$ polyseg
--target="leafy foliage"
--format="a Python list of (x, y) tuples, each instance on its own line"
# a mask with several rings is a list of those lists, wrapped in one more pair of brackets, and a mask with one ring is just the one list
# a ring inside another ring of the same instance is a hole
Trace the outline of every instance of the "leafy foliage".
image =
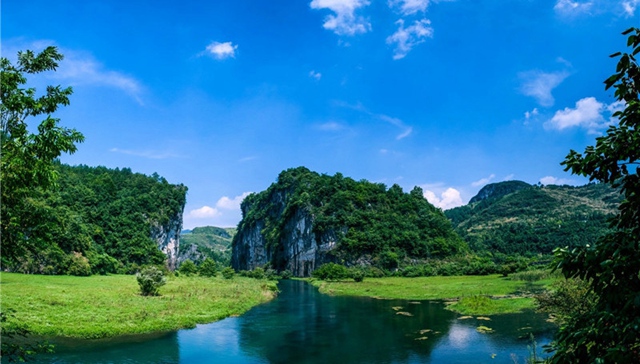
[(323, 280), (336, 280), (348, 278), (350, 274), (348, 270), (345, 266), (339, 264), (333, 263), (326, 263), (321, 266), (312, 273), (313, 277)]
[(38, 241), (39, 250), (25, 252), (8, 260), (3, 254), (5, 266), (24, 273), (65, 274), (74, 252), (80, 253), (87, 258), (93, 274), (122, 273), (134, 273), (140, 266), (148, 264), (164, 264), (166, 257), (158, 248), (157, 244), (151, 237), (151, 230), (160, 225), (167, 225), (172, 218), (178, 218), (182, 211), (186, 196), (186, 187), (182, 185), (172, 185), (156, 174), (149, 176), (133, 172), (129, 169), (109, 169), (104, 167), (70, 166), (55, 162), (54, 169), (59, 177), (57, 185), (54, 189), (34, 195), (29, 201), (39, 209), (37, 225), (30, 229), (29, 239)]
[[(39, 202), (41, 192), (55, 186), (58, 175), (53, 162), (63, 153), (75, 153), (77, 144), (85, 139), (79, 131), (59, 126), (59, 120), (51, 116), (59, 107), (68, 105), (72, 89), (58, 86), (48, 86), (44, 95), (37, 97), (35, 88), (23, 88), (27, 81), (26, 76), (49, 71), (55, 71), (63, 57), (55, 47), (48, 47), (38, 55), (31, 51), (18, 52), (17, 64), (13, 65), (7, 58), (0, 58), (1, 101), (0, 108), (0, 134), (2, 149), (2, 157), (0, 161), (0, 178), (2, 185), (1, 193), (0, 222), (2, 241), (2, 256), (3, 262), (14, 260), (27, 253), (34, 253), (46, 248), (46, 241), (33, 236), (38, 229), (42, 218), (47, 216), (48, 209)], [(37, 133), (30, 133), (28, 126), (29, 119), (45, 115), (45, 119), (37, 126)]]
[(180, 274), (187, 276), (189, 276), (198, 272), (198, 267), (191, 260), (187, 259), (188, 260), (183, 261), (180, 266), (179, 269)]
[(553, 346), (555, 353), (551, 362), (560, 363), (569, 362), (576, 363), (599, 362), (622, 363), (640, 362), (640, 275), (637, 270), (640, 265), (640, 171), (638, 167), (640, 152), (640, 69), (636, 56), (640, 51), (640, 28), (630, 28), (622, 34), (628, 36), (627, 46), (632, 47), (629, 53), (616, 53), (611, 56), (618, 59), (616, 73), (605, 81), (606, 89), (614, 88), (617, 99), (625, 108), (612, 114), (619, 122), (609, 127), (605, 135), (597, 138), (594, 146), (588, 146), (582, 154), (571, 150), (562, 164), (574, 173), (619, 188), (623, 197), (618, 213), (611, 221), (612, 231), (600, 238), (596, 244), (570, 249), (557, 249), (558, 267), (567, 278), (578, 278), (589, 282), (589, 288), (596, 297), (596, 303), (588, 312), (572, 314), (560, 331)]
[(141, 294), (144, 296), (157, 296), (160, 287), (166, 284), (166, 278), (163, 271), (154, 266), (150, 266), (143, 268), (140, 272), (136, 274), (136, 278), (140, 288)]
[(31, 330), (23, 323), (17, 322), (14, 316), (15, 310), (4, 308), (0, 315), (1, 339), (0, 352), (0, 357), (8, 362), (23, 362), (27, 361), (34, 355), (38, 353), (53, 353), (54, 346), (46, 342), (30, 340)]
[(224, 279), (231, 279), (233, 278), (235, 274), (235, 270), (233, 268), (229, 267), (224, 267), (226, 268), (222, 269), (221, 273)]
[(206, 258), (199, 267), (199, 273), (201, 276), (210, 277), (215, 277), (217, 273), (218, 270), (216, 262), (210, 258)]

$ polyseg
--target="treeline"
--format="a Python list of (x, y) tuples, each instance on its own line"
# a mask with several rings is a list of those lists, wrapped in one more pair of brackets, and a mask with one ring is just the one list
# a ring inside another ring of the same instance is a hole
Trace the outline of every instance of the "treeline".
[(29, 243), (12, 245), (3, 244), (2, 268), (25, 273), (82, 275), (116, 273), (133, 273), (142, 265), (150, 264), (165, 265), (166, 256), (151, 237), (151, 229), (155, 226), (168, 224), (170, 219), (181, 218), (186, 196), (187, 186), (170, 184), (156, 173), (150, 176), (132, 172), (129, 168), (109, 169), (104, 167), (72, 166), (56, 163), (57, 185), (46, 191), (33, 191), (27, 202), (21, 205), (19, 210), (11, 211), (11, 217), (31, 227), (20, 234), (22, 240)]

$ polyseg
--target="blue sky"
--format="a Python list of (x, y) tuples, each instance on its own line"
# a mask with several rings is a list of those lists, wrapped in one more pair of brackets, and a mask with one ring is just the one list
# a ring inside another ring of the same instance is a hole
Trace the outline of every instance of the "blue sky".
[(87, 137), (76, 154), (63, 156), (63, 163), (126, 168), (146, 174), (158, 173), (172, 183), (183, 183), (189, 187), (184, 217), (184, 228), (208, 225), (235, 226), (240, 219), (239, 203), (247, 193), (265, 190), (282, 170), (303, 165), (314, 171), (402, 186), (406, 190), (420, 185), (431, 202), (445, 209), (466, 203), (484, 184), (513, 179), (546, 184), (584, 184), (587, 180), (565, 173), (560, 164), (570, 149), (583, 150), (611, 123), (611, 113), (621, 106), (615, 102), (612, 91), (604, 91), (603, 80), (615, 71), (615, 62), (607, 55), (624, 49), (627, 39), (619, 34), (628, 27), (640, 25), (640, 0), (407, 0), (147, 1), (3, 0), (2, 5), (2, 56), (14, 59), (17, 51), (56, 45), (66, 57), (57, 71), (29, 80), (41, 91), (47, 83), (74, 87), (71, 105), (55, 113), (63, 125), (76, 128)]

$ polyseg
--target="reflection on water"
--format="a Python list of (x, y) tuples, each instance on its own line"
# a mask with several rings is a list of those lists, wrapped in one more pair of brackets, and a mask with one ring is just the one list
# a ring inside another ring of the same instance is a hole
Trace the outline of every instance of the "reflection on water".
[[(533, 332), (540, 346), (549, 342), (551, 329), (541, 316), (531, 313), (494, 316), (489, 321), (473, 318), (462, 320), (456, 314), (444, 309), (444, 304), (437, 302), (414, 302), (346, 297), (332, 297), (319, 294), (315, 288), (301, 281), (282, 281), (280, 285), (281, 293), (277, 299), (269, 303), (256, 307), (241, 317), (230, 318), (214, 323), (153, 337), (131, 337), (98, 341), (59, 341), (56, 354), (39, 358), (42, 362), (67, 363), (331, 363), (503, 363), (524, 362), (529, 353), (528, 333)], [(488, 334), (479, 333), (476, 329), (481, 324), (495, 330)]]

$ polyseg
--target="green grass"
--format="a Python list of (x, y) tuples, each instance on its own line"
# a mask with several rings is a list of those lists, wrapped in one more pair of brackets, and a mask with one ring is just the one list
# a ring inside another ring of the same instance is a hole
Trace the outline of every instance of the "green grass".
[(534, 308), (534, 302), (533, 298), (524, 297), (508, 298), (493, 299), (486, 296), (471, 296), (467, 297), (464, 297), (448, 305), (447, 308), (453, 311), (466, 315), (489, 315), (511, 313), (519, 312), (526, 309), (530, 309)]
[(94, 276), (86, 277), (28, 275), (2, 272), (0, 279), (2, 310), (14, 309), (16, 321), (26, 324), (34, 334), (49, 336), (61, 336), (85, 338), (97, 338), (131, 334), (158, 332), (193, 327), (199, 323), (208, 323), (230, 316), (242, 314), (252, 307), (275, 297), (275, 282), (239, 277), (228, 280), (221, 278), (187, 277), (169, 278), (166, 285), (160, 288), (160, 296), (152, 297), (141, 296), (135, 276), (127, 275)]
[[(365, 278), (364, 282), (342, 281), (331, 282), (315, 280), (309, 280), (312, 284), (318, 287), (321, 293), (333, 295), (364, 296), (386, 299), (427, 300), (453, 300), (457, 301), (447, 307), (464, 315), (487, 315), (516, 312), (526, 309), (534, 308), (533, 298), (527, 297), (533, 291), (538, 291), (545, 288), (552, 280), (533, 283), (513, 280), (497, 275), (488, 276), (469, 276), (427, 277), (408, 278), (400, 277), (372, 278)], [(486, 298), (486, 300), (471, 299), (478, 296)]]

